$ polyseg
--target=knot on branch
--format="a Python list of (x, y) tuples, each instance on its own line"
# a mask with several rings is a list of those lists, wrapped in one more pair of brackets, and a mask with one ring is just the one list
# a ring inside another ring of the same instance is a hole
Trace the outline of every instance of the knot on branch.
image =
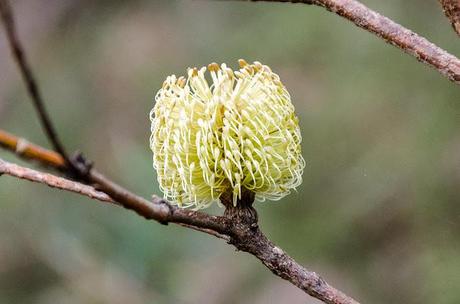
[(152, 203), (162, 208), (160, 213), (161, 215), (159, 219), (158, 220), (159, 223), (163, 225), (168, 225), (169, 221), (169, 219), (173, 214), (173, 210), (171, 205), (165, 200), (153, 194), (152, 199)]
[(69, 161), (70, 161), (69, 167), (70, 165), (71, 175), (72, 175), (78, 179), (86, 181), (88, 181), (88, 177), (91, 170), (93, 166), (93, 162), (88, 160), (80, 151), (76, 151), (72, 156)]

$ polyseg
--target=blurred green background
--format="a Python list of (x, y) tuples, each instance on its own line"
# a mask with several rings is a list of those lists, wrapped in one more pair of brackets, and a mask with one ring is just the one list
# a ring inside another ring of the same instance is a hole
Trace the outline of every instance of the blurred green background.
[[(23, 0), (13, 2), (20, 34), (61, 137), (70, 150), (81, 150), (107, 175), (145, 197), (160, 193), (153, 170), (148, 142), (150, 125), (148, 114), (153, 105), (153, 97), (168, 74), (182, 75), (188, 66), (202, 66), (216, 60), (236, 68), (238, 58), (266, 63), (278, 73), (290, 92), (301, 123), (303, 138), (303, 153), (307, 163), (302, 188), (279, 202), (258, 203), (261, 225), (268, 236), (300, 262), (363, 303), (428, 303), (447, 304), (460, 302), (460, 89), (433, 70), (345, 20), (317, 7), (304, 5), (205, 1), (115, 1)], [(288, 283), (274, 276), (255, 259), (212, 237), (172, 225), (164, 226), (146, 221), (130, 212), (46, 187), (4, 176), (0, 180), (0, 303), (318, 303)], [(49, 147), (10, 55), (2, 28), (0, 36), (0, 128)], [(455, 35), (436, 0), (369, 0), (364, 3), (426, 37), (454, 54), (460, 55), (460, 39)], [(0, 158), (24, 164), (5, 151), (0, 151)]]

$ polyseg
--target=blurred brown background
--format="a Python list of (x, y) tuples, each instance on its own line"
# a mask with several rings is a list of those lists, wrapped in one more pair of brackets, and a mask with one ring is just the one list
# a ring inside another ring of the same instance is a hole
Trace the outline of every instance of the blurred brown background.
[[(188, 66), (201, 66), (213, 61), (224, 62), (236, 68), (236, 59), (258, 60), (271, 66), (288, 87), (300, 118), (304, 140), (303, 151), (307, 164), (302, 188), (281, 201), (257, 204), (262, 227), (271, 238), (305, 266), (320, 273), (334, 285), (365, 303), (460, 303), (460, 89), (434, 71), (348, 22), (320, 8), (302, 5), (205, 1), (116, 1), (22, 0), (13, 2), (20, 34), (60, 134), (69, 150), (83, 150), (99, 169), (141, 195), (159, 194), (148, 145), (150, 123), (148, 118), (154, 95), (168, 74), (182, 75)], [(0, 178), (0, 303), (318, 303), (288, 283), (274, 276), (254, 258), (206, 235), (171, 225), (167, 227), (146, 221), (130, 212), (95, 202), (88, 199), (4, 176)], [(0, 35), (0, 127), (37, 143), (48, 146), (8, 50), (2, 28)], [(460, 55), (460, 39), (455, 35), (436, 0), (366, 0), (365, 4), (412, 29), (456, 55)], [(20, 163), (3, 150), (0, 157)]]

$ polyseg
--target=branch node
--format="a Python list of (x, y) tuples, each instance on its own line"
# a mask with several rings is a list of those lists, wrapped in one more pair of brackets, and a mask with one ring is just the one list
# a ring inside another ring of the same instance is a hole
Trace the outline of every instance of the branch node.
[(26, 150), (29, 145), (29, 143), (26, 139), (22, 138), (19, 138), (16, 145), (16, 150), (15, 152), (19, 155), (23, 155), (23, 154)]
[(76, 151), (72, 156), (70, 159), (71, 164), (71, 168), (69, 169), (73, 172), (71, 172), (76, 178), (81, 179), (87, 181), (91, 170), (93, 167), (94, 163), (86, 158), (81, 151)]
[(158, 220), (159, 223), (163, 225), (168, 225), (169, 223), (169, 219), (173, 214), (173, 210), (169, 207), (171, 207), (169, 203), (165, 200), (155, 195), (153, 195), (152, 198), (152, 203), (155, 204), (167, 207), (168, 209), (168, 211), (164, 218)]

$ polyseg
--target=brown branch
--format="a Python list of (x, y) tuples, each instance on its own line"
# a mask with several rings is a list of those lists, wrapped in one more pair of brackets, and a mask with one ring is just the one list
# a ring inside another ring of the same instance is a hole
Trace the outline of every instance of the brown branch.
[(64, 147), (60, 140), (48, 114), (39, 88), (18, 37), (12, 11), (8, 1), (6, 0), (0, 0), (0, 15), (4, 25), (6, 34), (11, 50), (14, 59), (19, 69), (25, 83), (28, 92), (35, 108), (38, 114), (43, 128), (48, 138), (56, 151), (64, 157), (65, 162), (72, 169), (72, 164)]
[[(415, 57), (419, 61), (427, 64), (456, 84), (460, 84), (460, 59), (452, 55), (429, 41), (425, 38), (374, 11), (357, 1), (353, 0), (242, 0), (246, 1), (285, 2), (311, 4), (323, 7), (332, 12), (349, 20), (359, 27), (376, 35), (410, 55)], [(448, 2), (454, 2), (459, 0), (451, 0)]]
[[(156, 209), (152, 210), (152, 204), (146, 200), (133, 194), (110, 181), (94, 169), (89, 172), (89, 179), (101, 187), (102, 184), (104, 189), (123, 202), (124, 207), (135, 211), (140, 215), (148, 219), (152, 218), (161, 222), (165, 222), (170, 212), (181, 218), (187, 223), (178, 223), (178, 224), (228, 240), (228, 238), (211, 229), (196, 227), (193, 222), (186, 218), (188, 215), (192, 219), (197, 216), (188, 211), (185, 215), (181, 214), (181, 210), (168, 205), (171, 211), (166, 209), (162, 206), (161, 212)], [(38, 161), (42, 166), (51, 167), (60, 171), (65, 171), (67, 167), (62, 156), (55, 152), (43, 148), (37, 145), (33, 144), (22, 138), (19, 138), (7, 132), (0, 130), (0, 146), (16, 154), (26, 160)], [(154, 195), (153, 201), (158, 203), (163, 201)]]
[[(88, 178), (96, 188), (110, 196), (112, 200), (117, 202), (127, 209), (132, 210), (146, 219), (152, 219), (163, 223), (172, 222), (201, 228), (216, 232), (223, 232), (221, 227), (215, 223), (223, 221), (219, 217), (215, 217), (202, 213), (189, 210), (180, 209), (171, 205), (157, 196), (152, 196), (153, 203), (143, 198), (132, 193), (110, 180), (102, 174), (93, 169), (88, 174)], [(45, 166), (54, 168), (60, 171), (65, 170), (64, 161), (62, 157), (54, 151), (48, 150), (4, 131), (0, 129), (0, 146), (14, 153), (23, 159), (36, 161)]]
[(452, 26), (456, 33), (460, 36), (460, 0), (439, 0), (443, 8), (444, 12), (446, 16), (451, 22)]
[(38, 161), (42, 165), (48, 167), (52, 167), (61, 171), (66, 170), (65, 162), (61, 155), (53, 151), (41, 148), (42, 147), (29, 143), (26, 139), (19, 138), (0, 129), (0, 146), (8, 150), (15, 152), (19, 156), (27, 160)]
[(187, 228), (201, 232), (203, 232), (216, 237), (224, 240), (228, 243), (229, 243), (231, 239), (230, 236), (223, 234), (217, 232), (213, 230), (199, 227), (182, 223), (175, 223), (185, 228)]
[(247, 252), (255, 256), (268, 268), (276, 275), (290, 282), (308, 294), (328, 304), (336, 304), (340, 303), (347, 304), (359, 304), (357, 301), (331, 286), (316, 273), (307, 270), (288, 255), (283, 250), (272, 243), (262, 232), (258, 227), (254, 229), (246, 228), (248, 226), (243, 226), (238, 229), (238, 234), (232, 238), (231, 243), (240, 250)]
[[(290, 282), (312, 296), (328, 304), (359, 304), (357, 302), (325, 282), (319, 275), (306, 269), (270, 241), (266, 237), (258, 227), (257, 222), (257, 216), (255, 210), (243, 216), (237, 216), (241, 213), (233, 213), (226, 210), (227, 216), (213, 216), (200, 212), (182, 209), (175, 207), (155, 196), (152, 203), (121, 188), (93, 169), (90, 173), (90, 179), (109, 185), (113, 195), (104, 191), (114, 201), (125, 208), (130, 209), (147, 219), (154, 219), (162, 223), (174, 223), (221, 238), (234, 245), (237, 249), (250, 253), (260, 260), (265, 266), (278, 276)], [(61, 170), (63, 162), (62, 158), (54, 152), (45, 149), (0, 130), (0, 146), (27, 160), (35, 160), (41, 164)], [(61, 185), (74, 182), (54, 176), (45, 178), (37, 178), (38, 171), (24, 169), (32, 174), (38, 181), (49, 185), (50, 179), (64, 190), (73, 191), (65, 188)], [(15, 165), (7, 166), (10, 171), (2, 170), (2, 162), (0, 162), (0, 171), (17, 177), (20, 173), (10, 174), (12, 168), (19, 168)], [(91, 195), (99, 192), (95, 188), (91, 187), (84, 190), (91, 191)], [(22, 143), (23, 147), (18, 151), (17, 143)], [(80, 194), (87, 195), (81, 191), (76, 192)], [(68, 185), (72, 187), (77, 187), (73, 184)]]
[[(76, 193), (93, 199), (118, 205), (120, 205), (105, 193), (97, 190), (94, 187), (54, 175), (23, 167), (6, 161), (0, 158), (0, 175), (4, 174), (34, 182), (44, 184), (54, 188)], [(202, 232), (204, 232), (222, 239), (229, 241), (229, 237), (218, 233), (212, 230), (182, 223), (178, 223), (179, 225)], [(53, 153), (55, 152), (43, 150), (42, 152), (48, 153), (47, 152)], [(2, 137), (0, 137), (0, 142), (1, 144)], [(27, 159), (33, 159), (31, 156)], [(2, 132), (0, 129), (0, 136)]]
[(34, 182), (45, 184), (51, 187), (76, 193), (94, 199), (105, 202), (116, 203), (108, 195), (93, 188), (93, 187), (86, 185), (60, 177), (50, 174), (41, 172), (27, 168), (5, 161), (0, 158), (0, 174), (4, 174)]

